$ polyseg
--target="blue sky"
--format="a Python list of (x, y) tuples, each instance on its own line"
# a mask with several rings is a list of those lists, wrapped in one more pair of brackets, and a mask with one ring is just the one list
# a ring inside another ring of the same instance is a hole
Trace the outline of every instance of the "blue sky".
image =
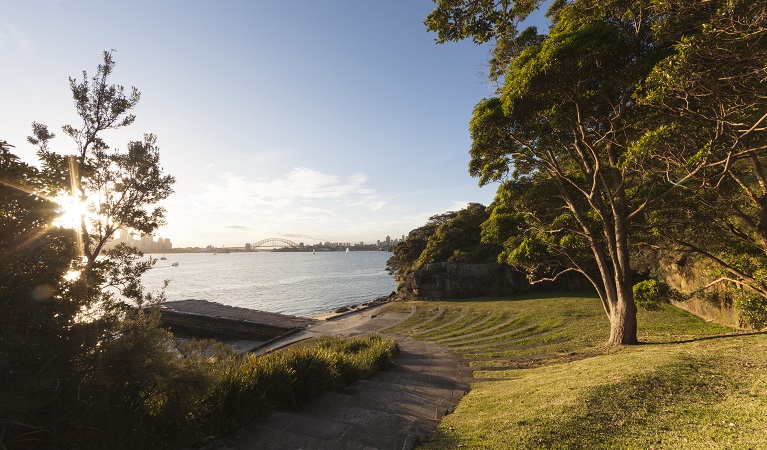
[(137, 87), (142, 93), (134, 126), (104, 136), (110, 145), (119, 148), (149, 132), (157, 134), (164, 170), (176, 177), (175, 193), (166, 202), (168, 224), (156, 234), (172, 239), (174, 246), (239, 245), (274, 236), (309, 243), (320, 241), (370, 241), (406, 234), (434, 214), (457, 209), (469, 202), (490, 203), (496, 186), (477, 187), (477, 180), (468, 176), (469, 122), (474, 104), (494, 91), (485, 79), (488, 48), (465, 42), (437, 46), (421, 22), (434, 6), (430, 0), (239, 1), (163, 1), (23, 0), (0, 4), (0, 55), (3, 107), (0, 113), (0, 138), (16, 146), (16, 154), (33, 163), (35, 150), (25, 142), (32, 120), (46, 124), (58, 134), (52, 147), (62, 153), (72, 153), (73, 144), (59, 129), (64, 123), (78, 124), (68, 88), (68, 77), (94, 73), (103, 50), (113, 49), (117, 65), (112, 82)]

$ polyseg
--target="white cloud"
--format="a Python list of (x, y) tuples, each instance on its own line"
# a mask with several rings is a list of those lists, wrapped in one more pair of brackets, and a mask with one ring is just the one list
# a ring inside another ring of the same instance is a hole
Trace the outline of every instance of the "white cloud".
[(348, 206), (363, 206), (372, 211), (377, 211), (381, 209), (385, 206), (386, 202), (381, 199), (376, 195), (372, 195), (364, 198), (358, 201), (350, 201), (345, 204)]
[[(174, 205), (171, 209), (183, 209), (186, 216), (194, 216), (201, 218), (238, 215), (237, 222), (243, 223), (243, 218), (273, 223), (281, 220), (295, 222), (338, 220), (347, 213), (347, 208), (360, 207), (373, 212), (383, 207), (384, 202), (379, 199), (374, 190), (365, 185), (368, 179), (365, 174), (355, 173), (345, 178), (302, 167), (296, 168), (281, 176), (250, 179), (238, 174), (228, 173), (221, 176), (217, 182), (206, 182), (201, 184), (204, 192), (170, 200)], [(340, 215), (339, 208), (345, 208)]]
[(237, 193), (242, 194), (256, 204), (264, 203), (271, 204), (275, 201), (279, 204), (291, 204), (300, 199), (315, 199), (342, 198), (359, 194), (373, 194), (373, 190), (364, 186), (368, 176), (360, 173), (353, 174), (344, 182), (338, 176), (326, 174), (307, 168), (295, 168), (284, 176), (270, 179), (263, 178), (255, 181), (250, 181), (234, 174), (226, 174), (227, 190), (234, 188)]

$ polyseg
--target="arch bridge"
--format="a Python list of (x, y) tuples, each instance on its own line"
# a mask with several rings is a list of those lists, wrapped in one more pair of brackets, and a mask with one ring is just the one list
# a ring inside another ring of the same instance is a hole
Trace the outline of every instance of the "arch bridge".
[(262, 248), (260, 249), (273, 248), (286, 248), (284, 247), (296, 248), (300, 246), (292, 241), (280, 238), (267, 238), (250, 245), (254, 249)]

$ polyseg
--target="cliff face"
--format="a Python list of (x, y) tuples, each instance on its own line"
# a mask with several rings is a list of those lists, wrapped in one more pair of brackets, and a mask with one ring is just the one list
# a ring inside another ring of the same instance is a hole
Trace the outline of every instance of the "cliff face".
[(554, 282), (545, 282), (532, 285), (528, 282), (524, 274), (507, 266), (499, 264), (468, 264), (443, 262), (430, 264), (423, 268), (404, 276), (399, 282), (398, 292), (401, 297), (419, 299), (454, 299), (490, 296), (517, 295), (529, 292), (534, 292), (560, 290), (579, 290), (591, 288), (586, 281), (580, 278), (572, 276), (564, 277)]
[(716, 279), (705, 261), (698, 258), (674, 255), (669, 255), (659, 261), (658, 265), (653, 271), (653, 275), (664, 280), (673, 288), (687, 295), (695, 293), (689, 300), (681, 302), (674, 302), (674, 305), (705, 319), (736, 328), (742, 328), (740, 316), (732, 301), (731, 294), (728, 290), (733, 285), (724, 283), (713, 286), (701, 292), (702, 288)]

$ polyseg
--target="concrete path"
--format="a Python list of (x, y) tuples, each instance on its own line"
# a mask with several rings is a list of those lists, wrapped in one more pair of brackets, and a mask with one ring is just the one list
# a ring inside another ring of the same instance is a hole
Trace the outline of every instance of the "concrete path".
[(324, 336), (334, 336), (349, 337), (379, 332), (408, 318), (413, 313), (378, 314), (383, 305), (373, 307), (340, 315), (319, 321), (303, 329), (288, 334), (281, 338), (273, 340), (255, 350), (255, 354), (262, 354), (286, 347), (306, 339)]
[[(308, 450), (321, 449), (410, 449), (430, 435), (444, 415), (451, 412), (469, 389), (472, 381), (472, 371), (464, 358), (436, 344), (399, 337), (400, 353), (395, 360), (396, 366), (393, 370), (377, 372), (371, 379), (356, 381), (341, 393), (326, 393), (299, 412), (275, 412), (263, 419), (257, 420), (230, 436), (207, 448), (211, 450), (300, 449)], [(409, 314), (377, 314), (380, 308), (376, 307), (332, 320), (322, 322), (307, 330), (288, 336), (263, 350), (277, 348), (312, 337), (324, 335), (351, 336), (376, 332), (389, 327), (407, 318)]]

